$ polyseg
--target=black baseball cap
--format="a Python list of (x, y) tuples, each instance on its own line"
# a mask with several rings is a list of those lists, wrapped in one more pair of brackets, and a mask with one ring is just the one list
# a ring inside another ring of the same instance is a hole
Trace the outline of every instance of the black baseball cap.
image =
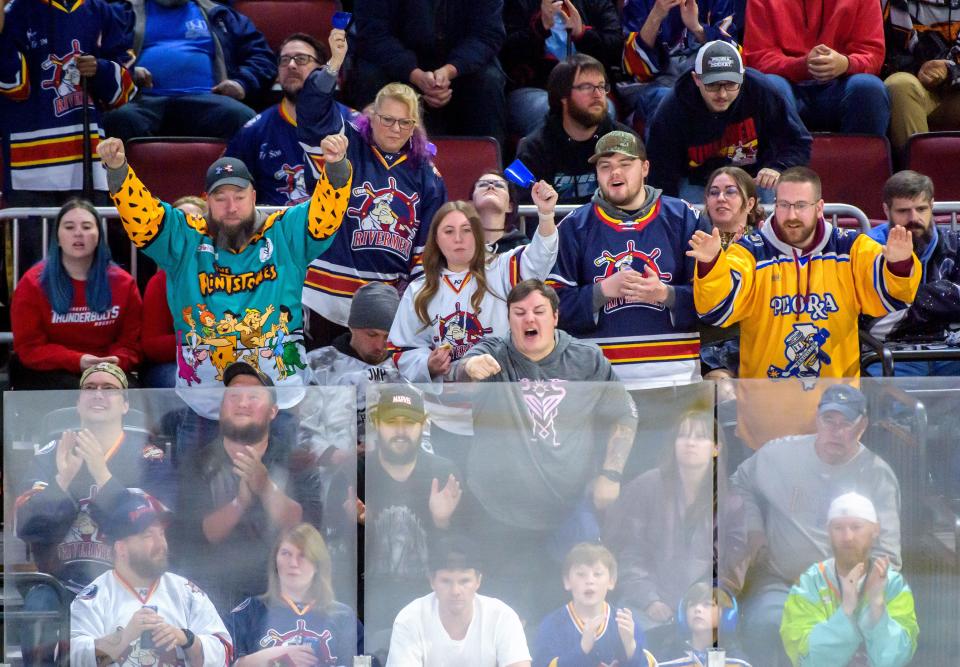
[(698, 52), (695, 61), (695, 71), (704, 85), (719, 82), (726, 82), (743, 83), (744, 67), (738, 49), (726, 41), (716, 40), (703, 45)]
[(243, 361), (235, 361), (227, 366), (223, 372), (222, 378), (224, 386), (229, 386), (232, 381), (237, 377), (243, 375), (248, 375), (256, 378), (264, 387), (274, 387), (275, 385), (272, 378), (256, 369), (251, 365)]
[(866, 398), (857, 388), (844, 384), (836, 384), (830, 386), (822, 395), (818, 408), (818, 414), (833, 411), (841, 413), (850, 421), (854, 421), (867, 413), (867, 403)]
[(97, 522), (99, 527), (110, 541), (120, 540), (140, 533), (150, 527), (157, 522), (168, 523), (172, 514), (160, 500), (145, 492), (127, 490), (118, 502), (109, 509), (99, 512), (95, 512), (94, 518)]
[(376, 419), (383, 420), (395, 416), (405, 416), (417, 421), (423, 421), (425, 414), (422, 396), (416, 389), (403, 385), (385, 387), (380, 393), (376, 408)]
[(222, 185), (232, 185), (242, 188), (252, 185), (253, 179), (245, 163), (237, 158), (224, 157), (215, 161), (208, 169), (206, 175), (206, 193), (211, 193)]

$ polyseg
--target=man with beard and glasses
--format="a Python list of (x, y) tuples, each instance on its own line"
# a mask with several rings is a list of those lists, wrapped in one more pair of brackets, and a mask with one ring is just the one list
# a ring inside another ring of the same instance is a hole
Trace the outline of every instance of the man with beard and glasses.
[[(771, 438), (790, 433), (811, 432), (810, 414), (822, 390), (809, 391), (819, 378), (847, 378), (860, 376), (860, 347), (858, 325), (859, 315), (881, 316), (908, 307), (921, 280), (921, 267), (913, 251), (912, 237), (903, 227), (892, 227), (884, 246), (864, 234), (830, 224), (824, 219), (820, 177), (807, 167), (793, 167), (782, 172), (776, 190), (775, 210), (758, 232), (746, 236), (722, 250), (719, 230), (697, 232), (690, 240), (687, 254), (697, 260), (693, 297), (702, 322), (723, 328), (740, 321), (741, 333), (739, 378), (795, 379), (791, 382), (740, 383), (738, 433), (755, 449)], [(788, 402), (795, 408), (783, 415), (781, 407)]]
[(422, 398), (416, 389), (402, 385), (388, 385), (380, 393), (371, 418), (376, 437), (366, 458), (364, 508), (361, 514), (365, 528), (364, 580), (366, 593), (365, 624), (368, 639), (366, 650), (371, 653), (389, 646), (389, 630), (398, 611), (412, 599), (428, 592), (428, 559), (430, 550), (438, 538), (447, 533), (455, 522), (457, 508), (462, 494), (460, 473), (451, 461), (423, 450), (420, 442), (427, 421)]
[[(597, 188), (597, 178), (594, 170), (588, 162), (598, 139), (613, 130), (630, 131), (627, 127), (615, 121), (608, 111), (607, 100), (609, 85), (603, 64), (593, 57), (579, 53), (557, 64), (550, 73), (547, 85), (550, 112), (544, 125), (522, 139), (518, 147), (517, 156), (537, 178), (547, 181), (558, 191), (558, 204), (582, 204), (591, 200)], [(530, 203), (529, 193), (525, 191), (523, 203)]]
[(120, 665), (185, 665), (214, 667), (228, 664), (232, 651), (232, 641), (221, 619), (210, 600), (196, 584), (168, 570), (167, 547), (165, 527), (169, 514), (158, 500), (147, 494), (135, 494), (107, 510), (100, 522), (108, 538), (113, 542), (114, 568), (99, 576), (76, 597), (71, 606), (70, 663), (78, 667), (91, 667), (113, 663)]
[(274, 56), (263, 35), (246, 16), (231, 7), (209, 0), (129, 0), (126, 4), (133, 12), (133, 53), (137, 54), (133, 74), (141, 92), (136, 101), (103, 116), (105, 135), (127, 141), (134, 137), (157, 136), (232, 137), (240, 127), (254, 116), (253, 105), (262, 93), (268, 91), (277, 74)]
[[(271, 214), (257, 212), (252, 178), (246, 164), (234, 158), (220, 158), (210, 166), (206, 174), (207, 216), (188, 215), (154, 198), (126, 162), (123, 142), (111, 137), (99, 145), (113, 197), (124, 226), (133, 243), (167, 272), (169, 305), (173, 317), (178, 348), (177, 390), (198, 416), (216, 420), (219, 406), (218, 392), (184, 392), (187, 387), (220, 389), (225, 366), (239, 358), (251, 361), (279, 387), (303, 387), (305, 373), (301, 295), (308, 264), (327, 250), (340, 226), (348, 202), (353, 169), (346, 157), (348, 139), (333, 134), (322, 141), (326, 161), (310, 200)], [(280, 409), (290, 408), (300, 400), (301, 392), (280, 393)], [(244, 314), (240, 324), (232, 313)], [(186, 439), (188, 449), (198, 438)], [(197, 328), (196, 321), (211, 323)]]
[[(305, 159), (303, 149), (297, 139), (297, 103), (300, 92), (309, 74), (320, 66), (335, 71), (342, 65), (343, 55), (339, 50), (332, 50), (332, 55), (327, 59), (326, 50), (313, 36), (302, 33), (294, 33), (285, 38), (279, 48), (277, 80), (282, 92), (281, 102), (263, 111), (246, 123), (233, 137), (227, 147), (225, 155), (239, 159), (250, 166), (257, 194), (257, 203), (261, 205), (289, 206), (306, 201), (310, 196), (305, 179)], [(347, 39), (343, 30), (331, 30), (330, 41)], [(355, 113), (339, 103), (338, 110), (345, 118), (351, 118)]]
[[(934, 185), (929, 177), (914, 171), (904, 170), (891, 176), (884, 186), (883, 203), (888, 222), (873, 228), (868, 235), (879, 243), (885, 243), (892, 229), (902, 227), (910, 233), (922, 267), (922, 278), (913, 303), (908, 308), (891, 313), (871, 323), (869, 330), (877, 338), (887, 341), (943, 344), (947, 340), (948, 328), (960, 322), (960, 232), (946, 228), (938, 228), (933, 219)], [(931, 360), (927, 361), (897, 361), (893, 369), (896, 376), (949, 376), (960, 375), (960, 360)], [(879, 363), (867, 369), (870, 374), (879, 374)]]
[(918, 627), (912, 591), (904, 579), (885, 556), (871, 558), (871, 552), (880, 530), (876, 511), (869, 498), (850, 492), (835, 498), (828, 510), (828, 530), (833, 557), (813, 564), (803, 573), (791, 589), (785, 605), (780, 632), (785, 648), (793, 664), (812, 667), (871, 665), (877, 667), (897, 667), (909, 664), (917, 648)]
[(322, 487), (315, 467), (294, 465), (293, 444), (285, 439), (271, 437), (270, 423), (277, 417), (276, 391), (271, 380), (245, 362), (233, 362), (224, 372), (225, 389), (220, 410), (220, 439), (195, 452), (193, 456), (181, 464), (179, 507), (184, 507), (173, 527), (175, 562), (178, 568), (205, 587), (219, 610), (225, 614), (242, 600), (266, 590), (267, 559), (277, 536), (281, 531), (304, 521), (320, 526)]

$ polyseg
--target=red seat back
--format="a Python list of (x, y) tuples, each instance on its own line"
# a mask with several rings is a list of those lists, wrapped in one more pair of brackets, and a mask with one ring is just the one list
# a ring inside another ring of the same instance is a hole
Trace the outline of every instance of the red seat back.
[(435, 137), (431, 139), (436, 146), (437, 150), (434, 162), (443, 177), (448, 193), (448, 199), (470, 200), (472, 195), (472, 185), (486, 170), (502, 170), (500, 148), (498, 142), (490, 137)]
[(129, 164), (154, 196), (171, 203), (180, 197), (188, 195), (199, 195), (204, 191), (206, 171), (211, 164), (223, 154), (226, 144), (223, 140), (212, 138), (197, 138), (181, 139), (169, 138), (132, 139), (126, 146), (126, 153)]
[(943, 201), (960, 201), (960, 180), (957, 169), (960, 164), (960, 132), (934, 132), (912, 136), (907, 145), (907, 168), (920, 172), (930, 177), (934, 183), (935, 200)]
[(882, 207), (882, 188), (892, 173), (892, 168), (889, 143), (886, 137), (826, 133), (814, 135), (811, 159), (809, 167), (819, 174), (823, 187), (823, 197), (826, 202), (850, 204), (861, 209), (871, 218), (885, 218)]
[(331, 20), (334, 13), (340, 9), (340, 4), (335, 0), (237, 0), (234, 5), (235, 9), (249, 18), (263, 35), (274, 52), (279, 52), (279, 46), (285, 37), (296, 32), (307, 33), (326, 45), (331, 27)]

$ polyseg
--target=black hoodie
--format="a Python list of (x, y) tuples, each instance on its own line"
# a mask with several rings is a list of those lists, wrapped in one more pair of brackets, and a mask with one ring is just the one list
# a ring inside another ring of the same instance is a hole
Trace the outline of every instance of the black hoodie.
[(648, 128), (647, 150), (651, 165), (649, 181), (668, 195), (677, 196), (680, 180), (686, 178), (694, 185), (704, 185), (711, 172), (722, 166), (739, 166), (755, 177), (759, 170), (766, 167), (781, 172), (789, 167), (808, 164), (813, 139), (794, 109), (781, 98), (763, 74), (747, 68), (739, 95), (725, 112), (715, 113), (709, 110), (690, 72), (683, 74), (658, 108)]
[[(587, 162), (594, 152), (597, 140), (605, 134), (613, 130), (631, 131), (630, 129), (605, 115), (593, 136), (585, 141), (574, 141), (564, 130), (561, 117), (557, 114), (549, 114), (543, 126), (523, 139), (518, 147), (517, 156), (537, 179), (542, 179), (553, 185), (558, 194), (558, 204), (583, 204), (589, 202), (597, 188), (595, 167)], [(530, 203), (529, 191), (525, 189), (521, 196), (521, 203)]]

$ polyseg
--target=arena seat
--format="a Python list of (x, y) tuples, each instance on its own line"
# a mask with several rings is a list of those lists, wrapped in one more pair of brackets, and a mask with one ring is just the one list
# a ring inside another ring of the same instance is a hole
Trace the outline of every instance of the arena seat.
[(957, 165), (960, 165), (960, 131), (945, 131), (913, 135), (908, 141), (906, 149), (907, 159), (906, 164), (908, 168), (929, 176), (934, 181), (935, 199), (939, 201), (960, 201), (960, 181), (957, 177)]
[(170, 203), (184, 195), (198, 195), (203, 192), (207, 167), (224, 153), (226, 142), (215, 138), (188, 138), (162, 137), (133, 139), (126, 144), (126, 153), (129, 164), (154, 196)]
[(296, 32), (306, 33), (318, 39), (321, 43), (326, 44), (331, 28), (331, 20), (334, 13), (340, 10), (340, 3), (335, 0), (238, 0), (233, 6), (238, 11), (248, 17), (265, 37), (272, 50), (277, 54), (280, 44), (286, 36)]
[(458, 199), (469, 200), (472, 195), (472, 185), (488, 169), (502, 170), (500, 146), (493, 137), (434, 137), (430, 140), (435, 144), (437, 150), (434, 162), (444, 179), (450, 200)]
[(861, 209), (872, 219), (885, 219), (882, 207), (882, 193), (883, 185), (892, 173), (892, 166), (889, 143), (886, 137), (847, 134), (815, 133), (809, 167), (818, 173), (823, 185), (823, 197), (826, 202), (851, 204)]

